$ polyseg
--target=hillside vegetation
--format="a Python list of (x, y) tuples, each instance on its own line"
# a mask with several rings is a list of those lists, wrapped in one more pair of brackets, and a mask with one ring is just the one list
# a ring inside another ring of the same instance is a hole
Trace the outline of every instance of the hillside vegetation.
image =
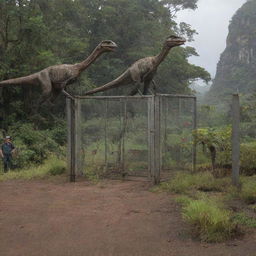
[(214, 103), (219, 102), (225, 99), (232, 93), (237, 92), (245, 94), (249, 94), (255, 92), (256, 84), (256, 39), (256, 0), (249, 0), (236, 12), (231, 21), (229, 27), (229, 33), (227, 39), (226, 48), (221, 55), (217, 68), (216, 76), (207, 98), (209, 102), (209, 98)]

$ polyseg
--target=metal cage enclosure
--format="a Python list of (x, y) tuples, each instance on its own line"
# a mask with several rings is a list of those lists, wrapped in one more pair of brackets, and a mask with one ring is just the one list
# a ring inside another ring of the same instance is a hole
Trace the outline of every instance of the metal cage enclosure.
[(172, 170), (183, 169), (194, 169), (196, 161), (196, 147), (192, 137), (192, 130), (196, 129), (196, 97), (188, 95), (161, 95), (133, 96), (99, 96), (89, 97), (77, 96), (72, 99), (67, 98), (68, 152), (68, 168), (70, 171), (70, 181), (75, 181), (75, 177), (81, 175), (96, 177), (115, 177), (138, 176), (149, 177), (155, 184), (159, 183), (161, 178), (169, 174)]

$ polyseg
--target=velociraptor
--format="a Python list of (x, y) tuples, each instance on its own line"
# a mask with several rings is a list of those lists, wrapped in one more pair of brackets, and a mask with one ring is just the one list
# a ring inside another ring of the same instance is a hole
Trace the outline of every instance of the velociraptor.
[(11, 85), (40, 85), (42, 89), (42, 95), (38, 105), (42, 104), (52, 96), (51, 100), (53, 101), (61, 92), (65, 93), (67, 96), (71, 96), (65, 91), (66, 86), (74, 82), (82, 72), (98, 58), (102, 53), (114, 51), (117, 46), (113, 41), (109, 40), (105, 40), (100, 43), (88, 57), (83, 61), (79, 63), (73, 64), (63, 64), (51, 66), (31, 75), (2, 81), (0, 83), (0, 87)]
[(164, 43), (163, 47), (161, 51), (158, 55), (150, 57), (143, 58), (137, 61), (133, 64), (122, 74), (118, 77), (112, 81), (104, 85), (89, 91), (84, 94), (86, 95), (90, 95), (95, 93), (100, 92), (114, 88), (124, 85), (131, 84), (137, 84), (137, 86), (132, 90), (131, 95), (135, 95), (138, 91), (138, 84), (143, 83), (144, 85), (143, 94), (147, 94), (150, 84), (151, 83), (159, 65), (165, 58), (169, 52), (173, 47), (183, 45), (186, 41), (185, 39), (174, 35), (172, 35), (166, 39)]

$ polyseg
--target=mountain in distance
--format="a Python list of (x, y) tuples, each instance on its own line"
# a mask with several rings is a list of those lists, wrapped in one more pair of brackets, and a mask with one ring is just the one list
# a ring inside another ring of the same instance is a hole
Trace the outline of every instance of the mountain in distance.
[(244, 94), (248, 94), (256, 92), (256, 0), (249, 0), (236, 12), (231, 21), (229, 27), (229, 33), (227, 39), (226, 48), (220, 57), (220, 59), (217, 65), (217, 69), (215, 78), (209, 92), (207, 93), (205, 101), (213, 103), (216, 103), (224, 100), (232, 94), (237, 92)]

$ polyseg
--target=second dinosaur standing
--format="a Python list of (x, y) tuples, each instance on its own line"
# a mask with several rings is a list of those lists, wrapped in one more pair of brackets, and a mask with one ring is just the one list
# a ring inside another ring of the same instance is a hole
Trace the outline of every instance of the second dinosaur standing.
[(158, 55), (150, 57), (143, 58), (137, 61), (133, 64), (122, 74), (118, 77), (112, 81), (104, 85), (89, 91), (84, 94), (89, 95), (107, 90), (121, 86), (131, 84), (135, 84), (135, 88), (132, 90), (131, 95), (135, 95), (138, 91), (139, 84), (142, 83), (144, 84), (143, 93), (144, 95), (148, 93), (149, 88), (150, 84), (153, 80), (153, 78), (156, 73), (158, 67), (168, 54), (170, 50), (174, 47), (182, 45), (187, 41), (185, 39), (174, 35), (172, 35), (166, 39), (164, 43), (163, 47), (161, 51)]

